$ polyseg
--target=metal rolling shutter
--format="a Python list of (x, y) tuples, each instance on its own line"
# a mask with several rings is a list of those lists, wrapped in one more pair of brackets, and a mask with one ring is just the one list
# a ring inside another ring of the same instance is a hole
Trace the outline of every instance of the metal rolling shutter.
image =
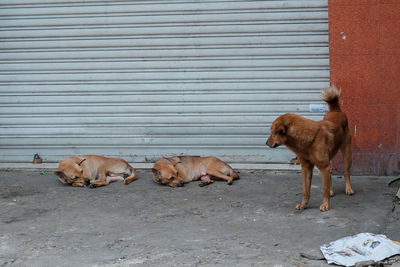
[(230, 162), (288, 162), (293, 154), (284, 148), (273, 150), (266, 148), (265, 143), (271, 122), (280, 114), (294, 112), (315, 119), (321, 119), (321, 113), (309, 113), (309, 104), (320, 103), (319, 89), (329, 84), (329, 65), (327, 0), (255, 1), (217, 0), (210, 1), (174, 0), (119, 1), (98, 0), (1, 0), (0, 8), (0, 162), (30, 162), (35, 153), (39, 153), (46, 162), (55, 162), (67, 156), (81, 154), (97, 154), (122, 157), (133, 162), (149, 162), (159, 157), (179, 154), (214, 155)]

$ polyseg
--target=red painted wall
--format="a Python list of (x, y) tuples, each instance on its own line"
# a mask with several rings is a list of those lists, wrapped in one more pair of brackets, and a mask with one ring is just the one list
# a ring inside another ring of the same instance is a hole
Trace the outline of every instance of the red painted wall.
[[(330, 75), (331, 83), (342, 89), (341, 102), (342, 108), (347, 114), (353, 139), (353, 161), (352, 174), (375, 175), (391, 175), (398, 174), (400, 170), (400, 0), (329, 0), (330, 65)], [(334, 173), (340, 173), (344, 170), (341, 156), (337, 156), (333, 162)]]

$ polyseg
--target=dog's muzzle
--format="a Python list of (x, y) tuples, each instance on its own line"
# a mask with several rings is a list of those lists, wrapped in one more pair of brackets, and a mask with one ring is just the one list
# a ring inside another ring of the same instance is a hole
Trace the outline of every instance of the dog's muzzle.
[(179, 183), (175, 185), (178, 187), (183, 187), (185, 183), (182, 181)]
[(269, 144), (267, 140), (266, 145), (269, 146), (271, 148), (275, 148), (279, 146), (280, 145), (276, 143), (270, 144)]

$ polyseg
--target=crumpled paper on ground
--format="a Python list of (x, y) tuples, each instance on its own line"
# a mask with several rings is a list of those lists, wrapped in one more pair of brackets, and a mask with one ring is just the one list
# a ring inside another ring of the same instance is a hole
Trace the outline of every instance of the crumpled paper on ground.
[(332, 263), (345, 266), (354, 266), (357, 262), (370, 260), (379, 261), (400, 253), (400, 242), (393, 241), (389, 239), (384, 235), (380, 235), (369, 233), (361, 233), (356, 235), (345, 237), (321, 246), (320, 249), (329, 264)]

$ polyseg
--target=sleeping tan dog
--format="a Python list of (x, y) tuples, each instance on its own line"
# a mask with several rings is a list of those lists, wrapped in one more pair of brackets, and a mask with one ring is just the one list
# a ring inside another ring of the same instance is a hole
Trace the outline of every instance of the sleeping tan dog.
[(322, 175), (322, 190), (323, 200), (320, 206), (320, 211), (327, 211), (330, 207), (330, 198), (333, 194), (330, 171), (331, 167), (330, 161), (340, 149), (342, 153), (345, 167), (344, 177), (345, 183), (345, 194), (350, 195), (355, 194), (350, 184), (350, 169), (352, 164), (351, 135), (348, 126), (348, 121), (345, 113), (341, 110), (339, 102), (340, 92), (334, 85), (329, 88), (323, 89), (321, 97), (329, 106), (329, 110), (321, 121), (314, 121), (295, 114), (285, 114), (277, 118), (271, 125), (271, 134), (266, 143), (271, 149), (281, 145), (285, 145), (296, 154), (300, 162), (302, 171), (303, 191), (303, 199), (295, 208), (300, 210), (307, 207), (310, 197), (310, 189), (314, 165), (320, 170)]
[(156, 161), (152, 169), (153, 175), (153, 180), (158, 183), (172, 187), (179, 187), (191, 181), (201, 180), (200, 186), (204, 186), (214, 182), (211, 178), (219, 178), (227, 181), (227, 184), (231, 185), (235, 179), (239, 179), (239, 175), (226, 163), (215, 157), (184, 156), (178, 156), (180, 157), (163, 158)]
[(64, 159), (59, 164), (58, 170), (55, 173), (63, 184), (70, 184), (75, 187), (79, 187), (88, 186), (92, 188), (108, 185), (109, 183), (117, 181), (124, 181), (124, 184), (128, 184), (137, 179), (138, 177), (135, 169), (124, 160), (119, 158), (107, 158), (102, 156), (92, 155), (85, 155), (81, 156), (76, 156)]

